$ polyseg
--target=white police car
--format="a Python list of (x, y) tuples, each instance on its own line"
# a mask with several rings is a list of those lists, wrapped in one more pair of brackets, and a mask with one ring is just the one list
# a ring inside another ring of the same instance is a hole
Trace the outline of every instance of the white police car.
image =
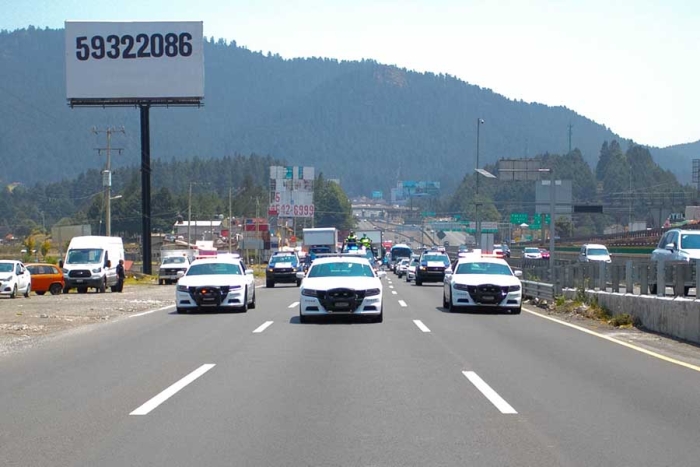
[(320, 256), (315, 259), (307, 273), (298, 273), (297, 277), (303, 280), (301, 284), (299, 312), (301, 322), (305, 323), (312, 317), (318, 317), (334, 315), (363, 316), (371, 318), (375, 322), (383, 322), (383, 307), (382, 296), (383, 288), (381, 278), (387, 274), (383, 271), (375, 271), (366, 257), (362, 255), (340, 254), (329, 256)]
[(446, 274), (443, 285), (443, 307), (453, 312), (463, 309), (506, 311), (516, 314), (521, 313), (522, 287), (520, 279), (521, 271), (513, 271), (505, 260), (494, 257), (483, 257), (479, 255), (471, 255), (459, 258), (451, 273)]

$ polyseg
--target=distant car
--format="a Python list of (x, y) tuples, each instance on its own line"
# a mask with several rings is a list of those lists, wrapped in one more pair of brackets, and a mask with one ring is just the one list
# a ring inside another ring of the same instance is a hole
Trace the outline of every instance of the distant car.
[(302, 271), (303, 267), (297, 255), (293, 252), (276, 252), (270, 259), (266, 269), (266, 288), (273, 288), (276, 283), (294, 283), (298, 287), (301, 283), (301, 279), (297, 279), (297, 272)]
[(550, 252), (548, 249), (540, 248), (541, 256), (542, 254), (542, 259), (546, 259), (546, 260), (550, 259)]
[(406, 270), (406, 277), (405, 281), (410, 283), (411, 281), (415, 280), (415, 275), (417, 267), (420, 265), (420, 258), (418, 257), (413, 257)]
[(513, 271), (504, 259), (472, 255), (458, 260), (452, 273), (446, 275), (443, 285), (443, 307), (453, 312), (461, 308), (467, 309), (504, 310), (516, 314), (521, 314), (522, 288), (520, 279), (521, 271)]
[(178, 271), (186, 272), (189, 266), (189, 261), (185, 254), (180, 255), (164, 256), (158, 272), (158, 279), (159, 285), (170, 284), (176, 282), (178, 279)]
[(602, 262), (611, 263), (612, 261), (608, 250), (605, 245), (597, 244), (586, 244), (581, 247), (579, 254), (578, 260), (581, 262)]
[(402, 258), (396, 267), (396, 274), (398, 278), (404, 277), (402, 276), (406, 274), (406, 273), (410, 260), (406, 258)]
[(176, 238), (176, 236), (172, 234), (166, 234), (164, 237), (164, 241), (169, 242), (175, 242)]
[(542, 259), (542, 254), (539, 248), (533, 247), (526, 247), (523, 251), (523, 258), (526, 259)]
[(495, 254), (496, 250), (500, 250), (502, 252), (502, 256), (506, 258), (510, 258), (511, 256), (511, 252), (509, 247), (507, 244), (503, 243), (504, 244), (494, 244), (494, 252)]
[(22, 262), (14, 260), (0, 260), (0, 294), (14, 298), (21, 293), (24, 297), (29, 298), (31, 287), (31, 275), (29, 271)]
[(175, 297), (176, 309), (178, 313), (201, 310), (237, 310), (245, 312), (256, 307), (256, 296), (252, 269), (246, 270), (241, 260), (237, 258), (225, 257), (215, 258), (200, 259), (193, 261), (186, 273), (179, 273), (180, 277), (177, 284)]
[(443, 282), (446, 272), (451, 272), (449, 256), (444, 253), (433, 251), (429, 251), (421, 255), (415, 274), (415, 285), (420, 286), (425, 282)]
[(31, 289), (38, 295), (44, 295), (47, 291), (52, 295), (57, 295), (61, 293), (65, 285), (63, 273), (56, 265), (43, 263), (29, 263), (25, 265), (31, 275)]
[(300, 290), (299, 321), (303, 323), (308, 321), (310, 317), (318, 317), (334, 315), (366, 316), (377, 322), (383, 322), (382, 292), (383, 288), (381, 278), (387, 274), (383, 271), (376, 272), (365, 257), (357, 255), (337, 255), (339, 256), (319, 257), (313, 262), (306, 276), (302, 273), (298, 273), (298, 278), (303, 279)]

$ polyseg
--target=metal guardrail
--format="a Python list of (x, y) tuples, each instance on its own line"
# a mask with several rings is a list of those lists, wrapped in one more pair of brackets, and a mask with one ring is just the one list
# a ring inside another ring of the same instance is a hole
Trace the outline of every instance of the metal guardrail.
[(544, 299), (549, 301), (553, 301), (555, 297), (555, 285), (546, 283), (532, 281), (522, 280), (521, 283), (523, 288), (522, 291), (523, 297), (535, 298)]

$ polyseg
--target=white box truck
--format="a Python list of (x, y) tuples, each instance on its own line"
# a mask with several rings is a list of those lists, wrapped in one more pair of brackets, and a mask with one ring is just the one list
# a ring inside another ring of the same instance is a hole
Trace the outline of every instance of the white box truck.
[(79, 236), (72, 238), (66, 252), (65, 259), (60, 261), (59, 265), (62, 269), (65, 282), (63, 293), (68, 293), (72, 288), (76, 288), (79, 293), (86, 293), (89, 288), (95, 288), (97, 292), (104, 293), (109, 286), (112, 292), (116, 292), (118, 280), (116, 268), (120, 260), (124, 260), (124, 251), (123, 242), (120, 237), (94, 236)]
[(305, 250), (309, 253), (337, 253), (338, 235), (338, 230), (332, 226), (327, 228), (307, 228), (303, 229), (303, 242)]

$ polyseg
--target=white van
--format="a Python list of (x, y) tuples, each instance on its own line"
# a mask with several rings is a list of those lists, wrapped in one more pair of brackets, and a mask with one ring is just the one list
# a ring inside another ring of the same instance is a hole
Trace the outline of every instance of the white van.
[(89, 288), (95, 288), (97, 292), (105, 292), (107, 287), (110, 287), (112, 292), (116, 292), (118, 279), (116, 270), (119, 260), (124, 260), (124, 251), (122, 239), (118, 237), (96, 236), (81, 236), (72, 238), (67, 251), (65, 257), (59, 264), (62, 269), (65, 282), (63, 292), (68, 293), (71, 288), (76, 288), (79, 293), (86, 293)]

